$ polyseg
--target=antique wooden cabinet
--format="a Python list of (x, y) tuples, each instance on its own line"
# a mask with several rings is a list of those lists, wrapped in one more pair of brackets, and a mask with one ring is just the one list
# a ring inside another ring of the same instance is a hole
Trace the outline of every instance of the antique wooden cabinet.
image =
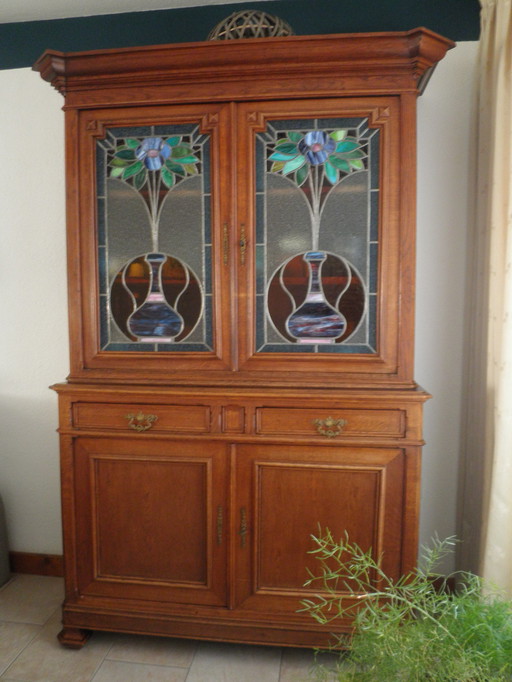
[(311, 535), (326, 527), (382, 554), (385, 568), (394, 577), (411, 568), (416, 560), (423, 402), (429, 397), (413, 380), (413, 327), (415, 216), (415, 105), (431, 71), (453, 43), (423, 28), (411, 32), (259, 39), (160, 46), (64, 54), (48, 50), (34, 67), (65, 96), (71, 369), (67, 382), (53, 386), (59, 395), (66, 588), (61, 642), (81, 647), (89, 630), (109, 630), (257, 643), (308, 646), (326, 644), (329, 635), (299, 610), (308, 568), (314, 569)]

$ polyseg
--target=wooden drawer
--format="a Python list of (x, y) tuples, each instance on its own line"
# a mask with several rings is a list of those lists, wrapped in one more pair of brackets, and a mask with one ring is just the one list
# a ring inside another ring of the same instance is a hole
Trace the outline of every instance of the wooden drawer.
[(394, 409), (369, 409), (365, 410), (350, 408), (313, 408), (309, 409), (297, 408), (274, 408), (266, 407), (257, 409), (256, 426), (257, 433), (264, 435), (317, 436), (321, 438), (334, 438), (344, 436), (364, 436), (394, 438), (404, 438), (406, 427), (406, 410)]
[(103, 429), (142, 433), (146, 431), (157, 432), (195, 432), (202, 433), (209, 432), (211, 422), (210, 407), (205, 405), (131, 404), (78, 402), (73, 404), (72, 414), (73, 426), (80, 429)]

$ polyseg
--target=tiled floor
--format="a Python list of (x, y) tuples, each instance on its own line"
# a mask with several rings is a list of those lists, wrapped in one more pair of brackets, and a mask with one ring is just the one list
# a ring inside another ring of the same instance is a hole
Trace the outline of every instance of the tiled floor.
[[(251, 682), (309, 682), (320, 679), (324, 682), (336, 682), (333, 674), (318, 675), (318, 666), (314, 664), (313, 652), (309, 650), (238, 645), (102, 633), (95, 633), (82, 650), (68, 650), (59, 645), (56, 636), (60, 628), (60, 605), (63, 595), (63, 581), (59, 578), (24, 575), (17, 575), (0, 589), (0, 682)], [(332, 666), (333, 660), (327, 653), (322, 660)]]

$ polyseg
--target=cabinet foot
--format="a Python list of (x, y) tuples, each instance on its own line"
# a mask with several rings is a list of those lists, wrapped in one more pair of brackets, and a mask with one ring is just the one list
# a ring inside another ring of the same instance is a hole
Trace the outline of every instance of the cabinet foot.
[(68, 648), (77, 649), (82, 648), (92, 633), (90, 631), (77, 628), (64, 626), (60, 633), (57, 636), (59, 643)]

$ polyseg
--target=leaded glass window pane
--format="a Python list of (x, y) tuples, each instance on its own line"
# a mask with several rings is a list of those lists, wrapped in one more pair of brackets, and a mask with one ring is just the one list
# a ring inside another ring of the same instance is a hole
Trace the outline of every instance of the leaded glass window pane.
[(379, 147), (379, 130), (369, 128), (367, 118), (281, 120), (268, 123), (266, 130), (256, 136), (256, 263), (257, 311), (256, 352), (355, 353), (371, 354), (376, 352), (376, 331), (378, 267)]
[(210, 138), (200, 132), (197, 124), (111, 128), (96, 145), (100, 311), (101, 349), (105, 351), (212, 351), (212, 301), (210, 199)]

